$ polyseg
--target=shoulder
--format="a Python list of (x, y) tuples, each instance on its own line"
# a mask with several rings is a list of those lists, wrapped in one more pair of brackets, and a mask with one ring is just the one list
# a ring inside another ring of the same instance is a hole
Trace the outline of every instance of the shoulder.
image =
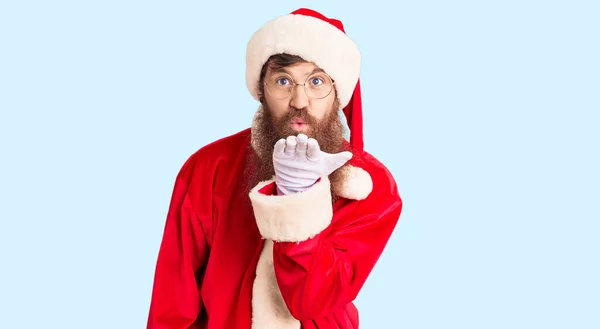
[(348, 177), (342, 191), (342, 196), (351, 199), (360, 200), (364, 199), (385, 198), (400, 199), (398, 188), (396, 181), (390, 170), (378, 159), (367, 151), (363, 151), (359, 153), (355, 153), (353, 158), (350, 162)]
[(368, 172), (370, 176), (374, 176), (378, 179), (383, 179), (390, 184), (396, 184), (395, 179), (390, 170), (378, 159), (370, 153), (364, 150), (359, 156), (357, 160), (357, 164), (362, 168)]
[(250, 139), (250, 127), (241, 131), (214, 141), (200, 148), (189, 156), (182, 166), (176, 178), (186, 181), (190, 181), (192, 177), (201, 174), (205, 176), (208, 173), (214, 173), (219, 166), (232, 166), (237, 160), (237, 159), (244, 156), (249, 145)]

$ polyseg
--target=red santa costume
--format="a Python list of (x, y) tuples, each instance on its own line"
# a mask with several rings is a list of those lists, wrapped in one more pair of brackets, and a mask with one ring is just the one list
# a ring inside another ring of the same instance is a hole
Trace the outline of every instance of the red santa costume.
[(307, 9), (300, 9), (269, 22), (255, 33), (248, 44), (246, 77), (250, 93), (258, 100), (258, 85), (260, 70), (269, 56), (282, 52), (298, 55), (322, 68), (334, 79), (337, 94), (351, 132), (350, 145), (355, 156), (349, 163), (350, 172), (343, 184), (337, 200), (332, 201), (328, 177), (323, 177), (305, 192), (288, 195), (277, 195), (274, 180), (264, 181), (249, 190), (243, 184), (247, 159), (253, 143), (253, 129), (249, 128), (205, 146), (190, 156), (181, 169), (176, 179), (157, 261), (147, 329), (199, 328), (206, 329), (288, 329), (331, 328), (358, 329), (358, 312), (353, 302), (382, 253), (400, 217), (402, 202), (394, 179), (385, 166), (363, 149), (361, 103), (359, 75), (360, 55), (354, 43), (346, 36), (341, 22)]

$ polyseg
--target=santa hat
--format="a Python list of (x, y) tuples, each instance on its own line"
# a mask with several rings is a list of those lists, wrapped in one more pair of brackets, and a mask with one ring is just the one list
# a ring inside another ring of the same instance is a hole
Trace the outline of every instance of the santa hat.
[(354, 151), (363, 151), (362, 110), (359, 75), (360, 69), (361, 55), (357, 46), (345, 33), (342, 22), (336, 19), (326, 17), (320, 13), (306, 8), (300, 8), (287, 15), (276, 18), (268, 22), (253, 34), (247, 45), (246, 62), (246, 82), (248, 90), (255, 99), (259, 100), (259, 91), (258, 86), (261, 69), (270, 56), (283, 53), (299, 56), (306, 60), (314, 63), (330, 75), (335, 82), (335, 86), (340, 103), (340, 107), (345, 115), (350, 131), (350, 143)]

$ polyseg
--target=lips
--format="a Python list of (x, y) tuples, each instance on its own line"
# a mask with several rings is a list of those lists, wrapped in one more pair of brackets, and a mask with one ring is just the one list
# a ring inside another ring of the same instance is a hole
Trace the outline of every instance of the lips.
[(307, 124), (306, 121), (301, 118), (296, 117), (296, 118), (291, 119), (289, 124), (292, 130), (296, 132), (305, 132), (307, 128)]
[(301, 124), (306, 124), (306, 122), (301, 118), (295, 118), (291, 120), (291, 123), (296, 124), (303, 125)]

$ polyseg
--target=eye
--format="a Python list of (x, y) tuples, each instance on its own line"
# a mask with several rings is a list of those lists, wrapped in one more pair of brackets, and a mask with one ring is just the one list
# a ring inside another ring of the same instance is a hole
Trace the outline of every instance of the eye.
[(311, 86), (312, 85), (317, 86), (325, 82), (320, 78), (318, 77), (314, 77), (310, 79)]
[(289, 84), (290, 82), (288, 78), (282, 77), (281, 78), (277, 78), (275, 81), (278, 86), (285, 86)]

